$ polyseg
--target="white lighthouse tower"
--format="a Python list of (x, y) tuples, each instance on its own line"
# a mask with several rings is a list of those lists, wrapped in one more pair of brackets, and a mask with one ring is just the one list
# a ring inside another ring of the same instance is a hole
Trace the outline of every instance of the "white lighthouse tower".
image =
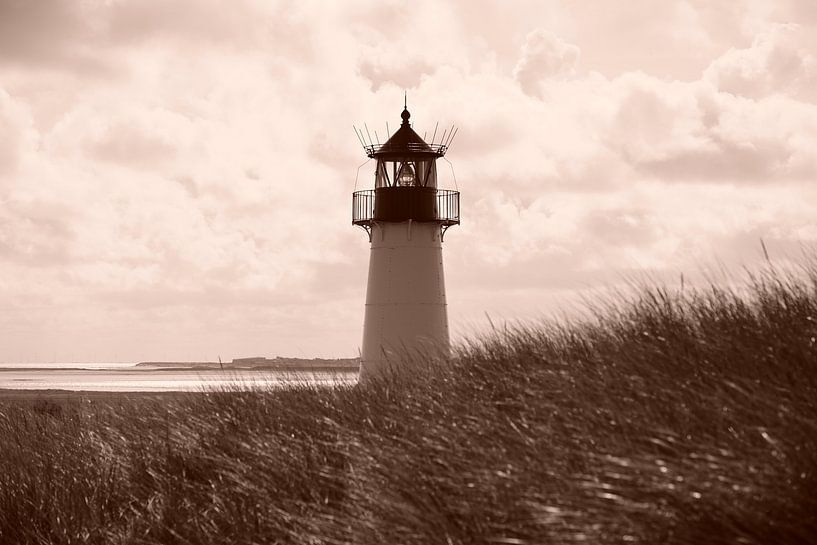
[(404, 107), (400, 128), (384, 144), (363, 143), (368, 157), (376, 160), (374, 188), (353, 192), (353, 224), (363, 227), (368, 233), (371, 245), (361, 358), (360, 377), (362, 381), (379, 374), (389, 367), (399, 365), (406, 359), (428, 353), (443, 353), (450, 349), (442, 255), (443, 235), (448, 227), (459, 224), (459, 192), (437, 188), (436, 160), (445, 155), (454, 133), (436, 143), (427, 143), (411, 128), (409, 111)]

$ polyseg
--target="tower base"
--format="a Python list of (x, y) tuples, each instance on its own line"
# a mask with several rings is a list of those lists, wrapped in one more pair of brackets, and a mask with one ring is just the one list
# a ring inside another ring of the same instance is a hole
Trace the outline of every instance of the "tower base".
[(445, 354), (449, 349), (449, 336), (442, 256), (441, 227), (439, 223), (406, 221), (401, 223), (377, 222), (372, 225), (371, 246), (360, 373), (361, 381), (383, 374), (391, 367), (402, 366), (425, 356)]

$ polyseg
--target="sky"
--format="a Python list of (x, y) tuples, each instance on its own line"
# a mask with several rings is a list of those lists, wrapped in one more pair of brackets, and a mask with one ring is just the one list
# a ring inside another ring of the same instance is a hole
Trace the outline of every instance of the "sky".
[(493, 323), (566, 315), (617, 286), (645, 277), (671, 285), (714, 269), (736, 271), (763, 264), (762, 239), (772, 259), (796, 261), (817, 242), (817, 8), (813, 0), (398, 1), (0, 0), (0, 361), (90, 361), (213, 360), (247, 356), (352, 357), (360, 345), (369, 249), (365, 232), (351, 225), (351, 192), (372, 186), (373, 172), (351, 126), (365, 124), (382, 138), (399, 124), (405, 90), (417, 133), (455, 124), (459, 132), (439, 169), (442, 186), (461, 190), (462, 224), (447, 231), (444, 246), (449, 318), (455, 339), (467, 338)]

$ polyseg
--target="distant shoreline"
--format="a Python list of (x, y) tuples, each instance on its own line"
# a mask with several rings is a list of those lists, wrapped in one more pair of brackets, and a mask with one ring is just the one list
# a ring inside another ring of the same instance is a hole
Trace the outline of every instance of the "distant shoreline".
[(154, 370), (272, 370), (293, 371), (350, 371), (359, 369), (359, 358), (346, 358), (330, 359), (316, 358), (310, 359), (278, 357), (274, 358), (252, 357), (250, 358), (237, 358), (228, 363), (212, 362), (194, 362), (150, 361), (140, 362), (135, 365), (136, 368), (150, 368)]

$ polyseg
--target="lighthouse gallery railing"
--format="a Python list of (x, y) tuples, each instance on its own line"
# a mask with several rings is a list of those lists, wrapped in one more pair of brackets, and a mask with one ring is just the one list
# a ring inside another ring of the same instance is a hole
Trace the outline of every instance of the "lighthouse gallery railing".
[[(412, 201), (409, 201), (408, 217), (423, 217), (417, 221), (435, 221), (447, 226), (460, 224), (460, 193), (454, 190), (436, 189), (432, 190), (423, 188), (424, 191), (435, 191), (433, 209), (429, 217), (428, 209), (424, 206), (422, 211), (417, 210), (417, 214), (413, 214), (411, 210)], [(373, 222), (380, 221), (390, 221), (389, 217), (378, 217), (377, 209), (376, 204), (376, 189), (355, 191), (352, 196), (352, 223), (356, 225), (369, 225)]]

